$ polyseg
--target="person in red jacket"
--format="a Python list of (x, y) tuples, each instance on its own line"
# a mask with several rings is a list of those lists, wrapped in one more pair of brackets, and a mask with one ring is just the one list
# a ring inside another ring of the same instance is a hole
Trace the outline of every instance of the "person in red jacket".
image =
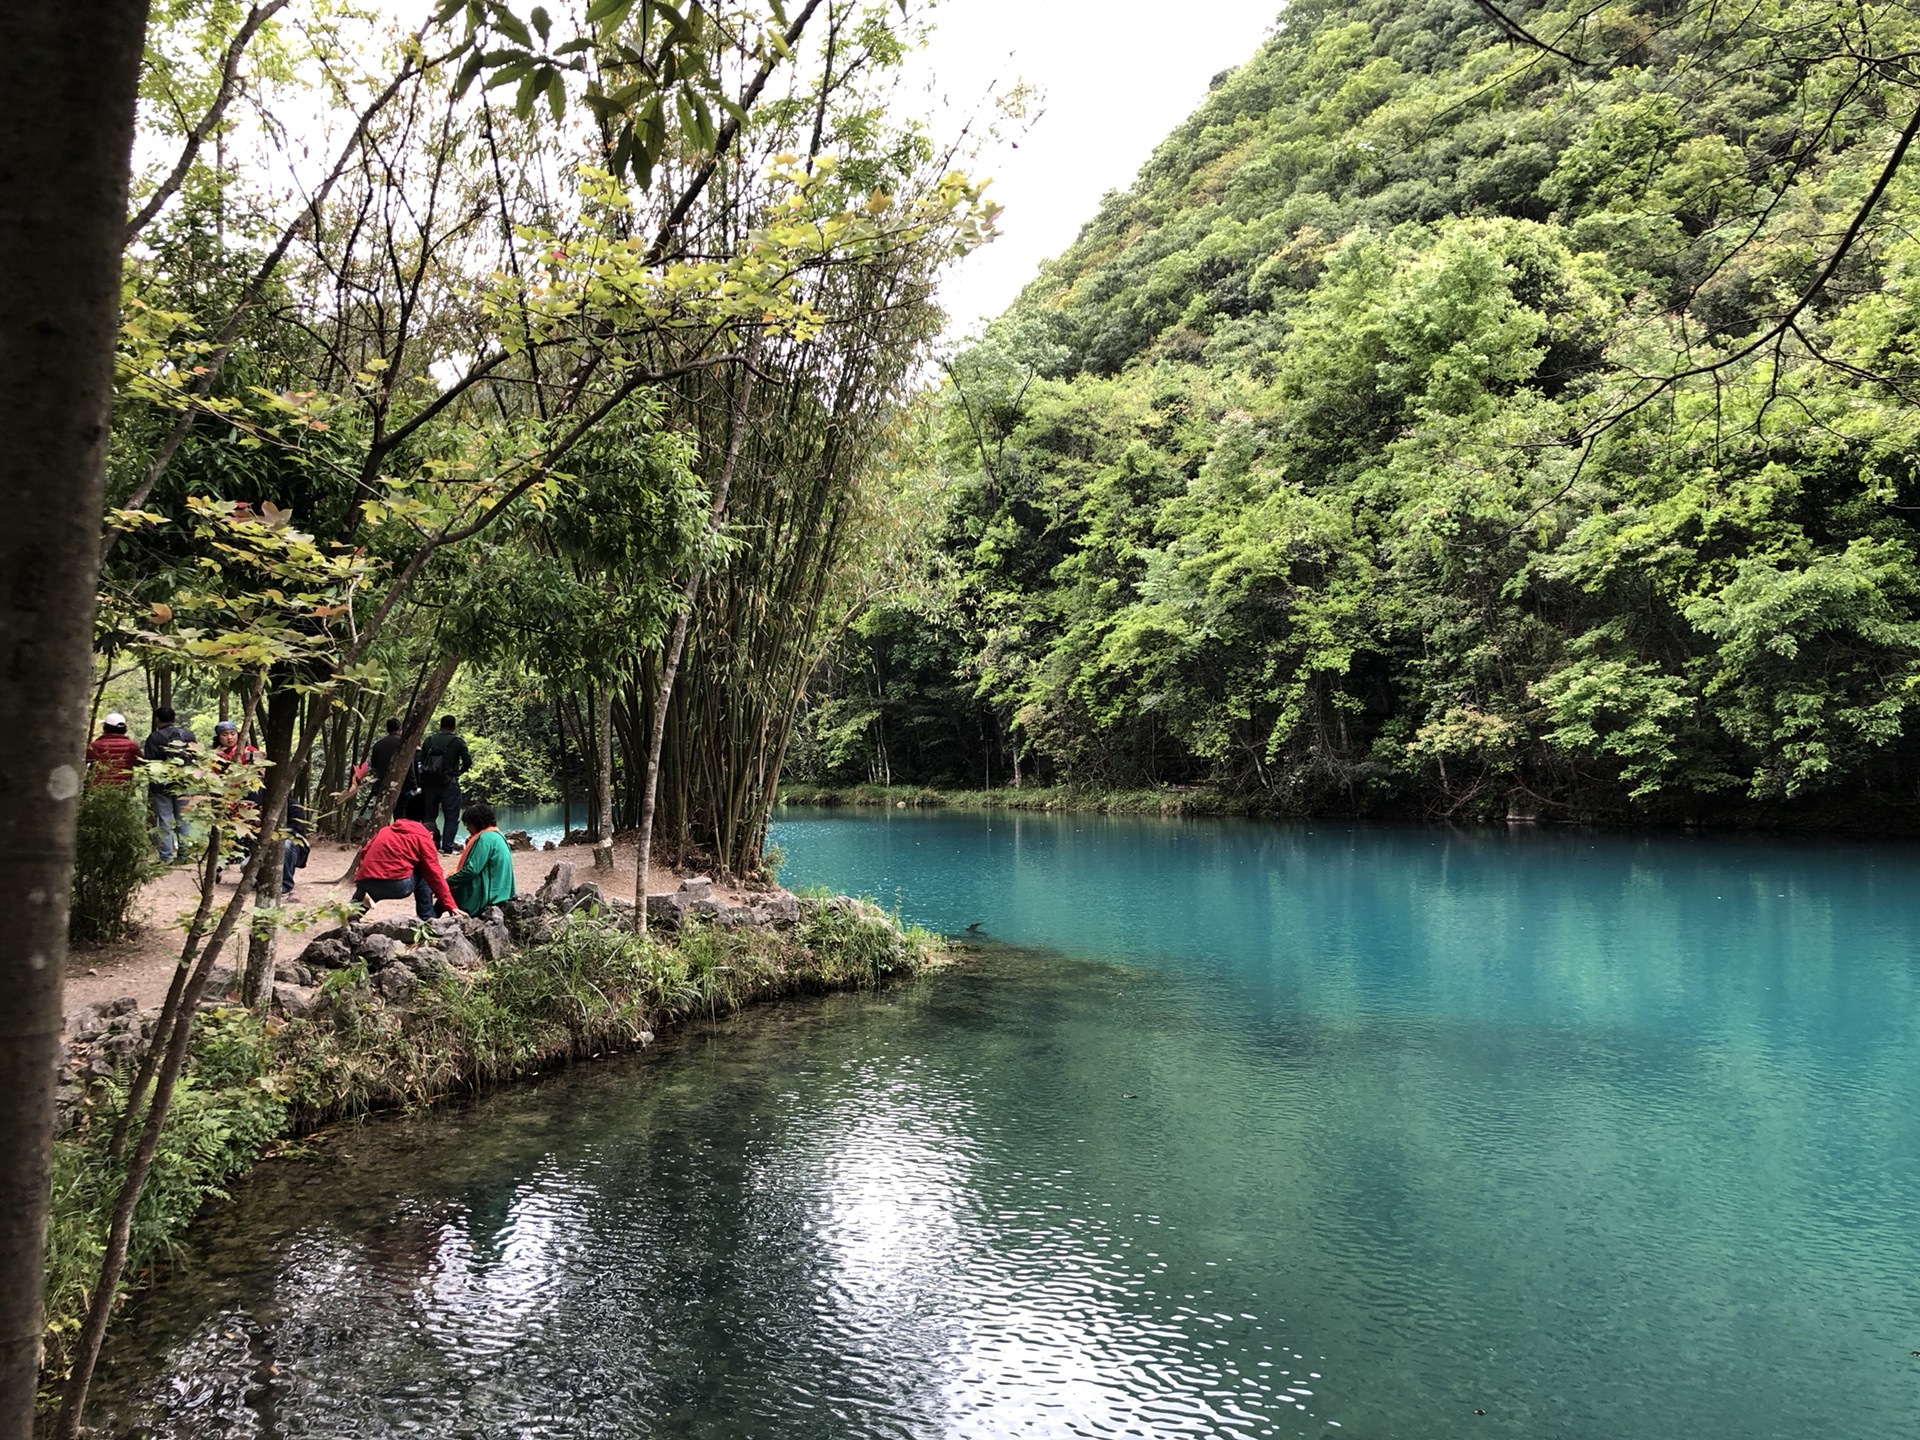
[(364, 847), (355, 873), (356, 887), (350, 903), (356, 908), (371, 908), (372, 901), (413, 896), (418, 918), (428, 921), (437, 913), (454, 914), (459, 912), (444, 873), (434, 836), (418, 819), (403, 815), (375, 832)]
[(117, 711), (104, 717), (102, 734), (88, 745), (86, 757), (93, 778), (99, 783), (128, 784), (142, 759), (141, 747), (129, 737), (127, 719)]

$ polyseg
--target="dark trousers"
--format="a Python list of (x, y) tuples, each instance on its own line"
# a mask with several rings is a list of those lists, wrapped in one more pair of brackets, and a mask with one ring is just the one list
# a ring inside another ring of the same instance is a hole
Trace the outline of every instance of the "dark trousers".
[(417, 917), (423, 920), (433, 919), (435, 903), (431, 888), (424, 874), (418, 870), (412, 875), (396, 879), (362, 879), (358, 881), (350, 903), (356, 907), (369, 900), (375, 901), (401, 898), (410, 895), (414, 898)]
[(452, 853), (459, 849), (458, 839), (460, 814), (463, 804), (462, 793), (457, 785), (448, 785), (443, 791), (426, 790), (424, 796), (428, 809), (426, 820), (428, 828), (436, 833), (436, 845), (444, 853)]

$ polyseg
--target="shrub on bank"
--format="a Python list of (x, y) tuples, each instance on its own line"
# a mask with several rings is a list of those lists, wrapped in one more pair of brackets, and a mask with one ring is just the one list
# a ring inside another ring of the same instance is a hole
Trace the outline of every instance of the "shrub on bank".
[(149, 829), (146, 803), (140, 789), (132, 784), (97, 783), (86, 786), (79, 799), (69, 935), (74, 941), (101, 941), (119, 938), (131, 929), (130, 910), (140, 887), (161, 869)]
[(863, 784), (844, 788), (800, 784), (783, 786), (778, 796), (781, 804), (817, 807), (950, 808), (972, 810), (1061, 811), (1177, 817), (1260, 814), (1251, 798), (1208, 789), (1162, 788), (1126, 791), (1091, 790), (1070, 786), (1031, 786), (1015, 789), (941, 791), (919, 786), (883, 787)]

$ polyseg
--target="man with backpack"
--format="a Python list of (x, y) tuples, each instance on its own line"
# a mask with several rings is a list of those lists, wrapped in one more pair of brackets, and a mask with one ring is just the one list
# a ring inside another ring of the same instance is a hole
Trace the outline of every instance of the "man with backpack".
[[(183, 807), (183, 799), (173, 785), (158, 779), (149, 780), (148, 793), (155, 820), (159, 857), (162, 863), (171, 864), (185, 851), (188, 839), (187, 819)], [(158, 705), (153, 712), (154, 728), (142, 745), (143, 758), (150, 764), (185, 761), (191, 759), (196, 741), (191, 729), (177, 723), (174, 709)]]
[(415, 763), (416, 778), (425, 801), (427, 828), (434, 833), (440, 854), (458, 853), (458, 830), (462, 799), (460, 778), (472, 765), (471, 754), (464, 738), (457, 733), (457, 718), (450, 714), (442, 717), (438, 731), (422, 741)]

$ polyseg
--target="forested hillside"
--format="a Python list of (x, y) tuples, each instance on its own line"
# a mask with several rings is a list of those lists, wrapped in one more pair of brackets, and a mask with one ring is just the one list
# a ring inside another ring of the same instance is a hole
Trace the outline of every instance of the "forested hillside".
[(1916, 205), (1911, 161), (1920, 14), (1905, 4), (1528, 4), (1491, 13), (1469, 0), (1294, 0), (1259, 54), (1230, 74), (982, 339), (958, 354), (920, 416), (911, 466), (940, 516), (912, 584), (863, 614), (822, 685), (796, 765), (812, 779), (1000, 785), (1020, 777), (1101, 787), (1201, 783), (1268, 810), (1896, 823), (1916, 807), (1920, 576), (1915, 541)]

